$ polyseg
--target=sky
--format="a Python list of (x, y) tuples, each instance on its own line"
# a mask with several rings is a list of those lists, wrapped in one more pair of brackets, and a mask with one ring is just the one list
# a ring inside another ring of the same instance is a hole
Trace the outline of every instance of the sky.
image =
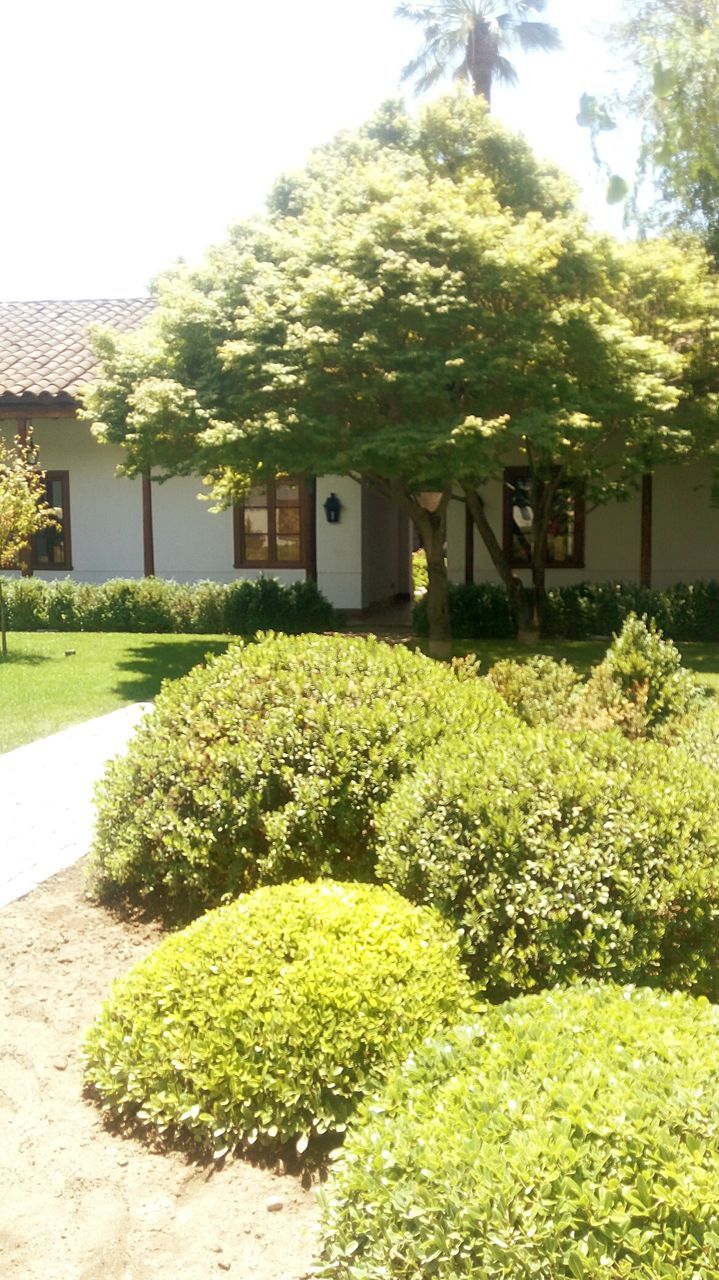
[[(301, 167), (312, 147), (330, 140), (339, 130), (359, 126), (386, 99), (403, 93), (414, 102), (411, 88), (400, 85), (400, 70), (419, 48), (420, 29), (394, 16), (395, 0), (271, 0), (58, 0), (7, 0), (0, 14), (0, 40), (5, 54), (0, 86), (4, 190), (0, 205), (0, 296), (3, 300), (143, 296), (152, 278), (181, 257), (192, 264), (237, 221), (260, 210), (269, 187), (281, 172)], [(560, 28), (564, 52), (513, 58), (521, 77), (519, 89), (497, 90), (492, 109), (508, 126), (523, 131), (535, 150), (569, 170), (584, 191), (595, 224), (621, 235), (621, 211), (605, 205), (606, 179), (596, 174), (587, 135), (575, 122), (580, 94), (607, 88), (612, 60), (602, 34), (621, 0), (549, 0), (545, 18)], [(619, 167), (631, 165), (631, 138), (615, 140)]]

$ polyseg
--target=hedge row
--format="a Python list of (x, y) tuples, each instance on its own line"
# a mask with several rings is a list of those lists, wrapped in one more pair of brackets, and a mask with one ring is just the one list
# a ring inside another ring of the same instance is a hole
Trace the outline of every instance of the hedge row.
[(3, 594), (6, 601), (9, 629), (15, 631), (55, 630), (60, 631), (226, 634), (250, 635), (262, 629), (293, 633), (338, 629), (344, 621), (311, 580), (284, 585), (272, 577), (238, 581), (226, 585), (209, 581), (185, 584), (159, 578), (115, 579), (96, 585), (65, 579), (46, 581), (36, 578), (3, 580)]
[[(676, 640), (693, 641), (719, 640), (719, 581), (705, 581), (691, 584), (681, 584), (663, 589), (651, 589), (624, 583), (584, 583), (550, 589), (548, 593), (547, 618), (547, 635), (567, 639), (582, 639), (594, 636), (608, 636), (620, 630), (627, 617), (633, 613), (653, 619), (666, 637)], [(456, 638), (514, 638), (516, 630), (507, 602), (506, 592), (501, 585), (488, 583), (450, 585), (450, 607), (453, 632)], [(414, 627), (417, 634), (425, 636), (428, 631), (426, 599), (419, 599), (414, 606)]]

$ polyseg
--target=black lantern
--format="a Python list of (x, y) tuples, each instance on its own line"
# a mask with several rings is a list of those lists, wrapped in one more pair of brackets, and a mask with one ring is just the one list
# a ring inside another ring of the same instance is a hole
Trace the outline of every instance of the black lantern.
[(342, 504), (336, 493), (331, 492), (329, 496), (325, 501), (323, 505), (328, 523), (333, 524), (340, 522), (340, 516), (342, 508)]

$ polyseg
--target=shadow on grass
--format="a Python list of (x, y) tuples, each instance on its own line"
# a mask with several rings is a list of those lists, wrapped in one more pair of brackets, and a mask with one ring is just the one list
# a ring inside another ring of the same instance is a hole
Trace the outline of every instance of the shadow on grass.
[(5, 668), (9, 666), (24, 666), (28, 667), (35, 666), (56, 660), (55, 655), (48, 655), (13, 652), (10, 646), (6, 658), (0, 657), (0, 672)]
[(188, 637), (185, 641), (172, 643), (159, 641), (149, 646), (138, 646), (129, 649), (126, 658), (118, 664), (119, 670), (128, 673), (126, 679), (121, 679), (114, 687), (114, 692), (131, 701), (144, 701), (153, 699), (157, 695), (164, 680), (177, 678), (184, 675), (207, 658), (224, 652), (234, 637), (229, 637), (225, 640), (212, 640)]

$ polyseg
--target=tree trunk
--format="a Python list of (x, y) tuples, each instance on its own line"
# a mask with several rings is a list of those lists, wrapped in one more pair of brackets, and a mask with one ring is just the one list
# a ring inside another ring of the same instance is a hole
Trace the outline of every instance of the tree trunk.
[(449, 587), (445, 554), (447, 494), (436, 511), (428, 511), (415, 500), (411, 502), (410, 515), (419, 535), (426, 556), (428, 569), (427, 610), (429, 640), (428, 649), (430, 656), (442, 659), (452, 658), (452, 637), (449, 600)]
[(479, 20), (468, 36), (465, 53), (466, 65), (472, 82), (474, 94), (484, 96), (488, 106), (491, 108), (491, 95), (494, 67), (498, 52), (496, 44), (492, 39), (485, 23)]
[(472, 519), (480, 534), (494, 566), (506, 589), (510, 611), (517, 627), (517, 638), (521, 643), (534, 644), (539, 636), (532, 608), (527, 600), (524, 586), (520, 578), (514, 573), (487, 517), (483, 499), (477, 490), (465, 489), (466, 504)]
[(1, 581), (0, 583), (0, 620), (1, 656), (4, 662), (7, 658), (7, 625), (6, 604)]

